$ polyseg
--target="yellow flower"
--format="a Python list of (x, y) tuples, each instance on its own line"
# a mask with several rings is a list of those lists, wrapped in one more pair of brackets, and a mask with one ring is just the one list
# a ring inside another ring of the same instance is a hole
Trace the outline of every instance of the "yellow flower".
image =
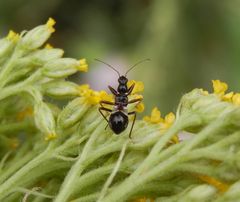
[[(163, 133), (169, 128), (171, 127), (175, 120), (175, 116), (174, 113), (171, 112), (164, 117), (164, 120), (161, 116), (161, 112), (155, 107), (155, 109), (154, 107), (151, 113), (151, 116), (145, 116), (143, 119), (148, 122), (155, 124), (160, 124), (160, 131)], [(177, 135), (174, 135), (171, 140), (175, 143), (179, 143), (179, 139)]]
[(53, 26), (56, 24), (55, 20), (53, 18), (49, 18), (46, 24), (46, 25), (48, 28), (50, 32), (51, 33), (55, 32), (55, 30)]
[(57, 137), (56, 133), (51, 133), (47, 134), (47, 136), (45, 137), (45, 141), (48, 141), (56, 139)]
[(79, 95), (83, 97), (85, 97), (87, 103), (90, 104), (94, 105), (98, 104), (101, 100), (112, 101), (113, 101), (113, 99), (112, 95), (107, 94), (107, 92), (103, 91), (95, 91), (91, 89), (90, 89), (89, 85), (85, 84), (83, 85), (82, 85), (78, 87), (79, 91)]
[(144, 86), (143, 82), (139, 81), (131, 80), (127, 82), (128, 89), (134, 82), (135, 85), (133, 90), (131, 94), (135, 94), (143, 91), (144, 90)]
[(164, 119), (164, 123), (168, 126), (171, 126), (174, 122), (175, 121), (175, 117), (174, 113), (170, 112), (170, 113), (166, 115)]
[(153, 109), (150, 116), (146, 116), (142, 119), (148, 122), (156, 124), (159, 123), (163, 122), (163, 119), (161, 117), (161, 113), (158, 109), (157, 107), (154, 108)]
[(229, 93), (228, 93), (222, 96), (222, 100), (225, 101), (231, 102), (232, 100), (232, 96), (233, 98), (234, 94), (235, 93), (231, 92)]
[(145, 108), (144, 103), (141, 102), (135, 106), (136, 111), (139, 113), (143, 112)]
[(228, 88), (228, 85), (224, 82), (219, 81), (221, 80), (212, 80), (213, 87), (215, 95), (216, 94), (222, 96), (224, 95)]
[(6, 38), (11, 41), (16, 42), (17, 42), (20, 36), (18, 36), (20, 35), (14, 32), (15, 31), (10, 30)]
[[(170, 113), (166, 115), (161, 126), (161, 131), (164, 132), (173, 125), (174, 121), (175, 121), (175, 117), (174, 113), (170, 112)], [(179, 139), (177, 135), (176, 135), (174, 136), (173, 136), (171, 140), (175, 143), (179, 143)]]
[(53, 46), (51, 44), (47, 43), (44, 48), (49, 49), (53, 49)]
[(226, 192), (229, 188), (230, 187), (229, 185), (218, 180), (212, 177), (204, 175), (196, 174), (197, 177), (204, 182), (205, 182), (215, 187), (222, 193)]
[(237, 93), (232, 96), (232, 100), (233, 104), (236, 104), (234, 105), (240, 106), (240, 93)]
[(78, 70), (83, 72), (87, 72), (88, 70), (88, 65), (86, 61), (86, 59), (80, 59), (79, 61), (79, 65), (77, 67)]
[(78, 85), (79, 95), (82, 96), (88, 96), (86, 95), (90, 94), (90, 88), (88, 84), (84, 84), (79, 86)]

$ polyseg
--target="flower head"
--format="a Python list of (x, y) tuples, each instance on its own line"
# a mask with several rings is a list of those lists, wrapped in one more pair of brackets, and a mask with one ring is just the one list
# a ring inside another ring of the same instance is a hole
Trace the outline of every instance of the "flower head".
[(79, 65), (77, 67), (78, 70), (83, 72), (87, 72), (88, 70), (88, 65), (85, 58), (84, 59), (80, 59), (79, 61)]
[(237, 93), (232, 96), (232, 101), (234, 105), (240, 106), (240, 93)]
[(56, 22), (53, 18), (49, 18), (46, 24), (46, 25), (51, 33), (55, 32), (55, 30), (53, 26), (57, 23)]
[(221, 80), (212, 80), (213, 87), (214, 93), (221, 96), (224, 95), (228, 88), (228, 85), (224, 82), (219, 81)]
[(19, 39), (19, 34), (15, 33), (14, 31), (10, 30), (6, 38), (10, 41), (13, 41), (14, 43), (18, 41)]
[[(143, 119), (148, 122), (154, 124), (160, 124), (160, 130), (162, 133), (166, 132), (167, 129), (171, 127), (175, 120), (175, 116), (174, 113), (171, 112), (168, 114), (163, 118), (161, 117), (161, 113), (156, 106), (155, 109), (154, 107), (151, 113), (151, 116), (145, 116)], [(179, 139), (177, 135), (176, 135), (172, 137), (172, 141), (175, 143), (178, 143), (179, 141)]]
[(44, 48), (49, 49), (53, 49), (53, 46), (51, 44), (47, 43)]
[(161, 113), (156, 106), (154, 109), (153, 107), (153, 109), (150, 116), (145, 116), (143, 119), (148, 122), (155, 124), (163, 122), (163, 118), (161, 118)]
[(79, 95), (83, 97), (85, 97), (86, 102), (89, 104), (94, 105), (98, 104), (101, 100), (112, 101), (113, 101), (113, 99), (112, 95), (107, 94), (107, 92), (103, 91), (95, 91), (91, 89), (90, 89), (89, 85), (85, 84), (80, 86), (79, 87)]

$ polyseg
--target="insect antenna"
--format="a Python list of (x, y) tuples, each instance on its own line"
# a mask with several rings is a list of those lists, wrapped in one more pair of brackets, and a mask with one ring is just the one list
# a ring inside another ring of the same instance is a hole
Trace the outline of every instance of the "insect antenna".
[(98, 59), (94, 59), (97, 61), (102, 63), (106, 65), (110, 68), (116, 72), (117, 72), (117, 73), (120, 78), (120, 74), (114, 67), (107, 63)]
[(149, 57), (148, 59), (145, 59), (138, 62), (131, 67), (126, 71), (125, 76), (126, 77), (129, 71), (130, 71), (135, 67), (141, 63), (148, 61), (150, 61)]

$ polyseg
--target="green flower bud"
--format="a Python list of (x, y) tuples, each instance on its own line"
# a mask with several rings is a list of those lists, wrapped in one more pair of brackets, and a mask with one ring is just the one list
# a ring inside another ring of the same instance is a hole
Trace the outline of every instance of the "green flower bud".
[[(222, 101), (214, 94), (204, 95), (201, 89), (194, 89), (194, 90), (187, 94), (182, 97), (179, 107), (179, 112), (178, 112), (180, 116), (183, 114), (187, 113), (192, 114), (196, 114), (200, 116), (202, 120), (201, 123), (201, 127), (205, 125), (219, 117), (222, 114), (232, 111), (235, 107), (235, 106), (228, 102)], [(190, 130), (191, 131), (195, 132), (197, 131), (193, 131), (196, 129), (194, 125)]]
[(32, 62), (38, 65), (43, 65), (49, 61), (59, 58), (61, 58), (64, 52), (62, 49), (58, 49), (54, 48), (52, 49), (48, 49), (44, 48), (46, 49), (37, 50), (27, 56), (29, 58), (33, 61)]
[(7, 54), (10, 54), (13, 49), (13, 48), (15, 44), (15, 43), (7, 38), (3, 38), (5, 39), (1, 39), (0, 42), (0, 48), (1, 46), (0, 51), (0, 57), (1, 59), (7, 56), (9, 55)]
[(44, 67), (42, 70), (44, 75), (45, 75), (51, 78), (63, 78), (73, 74), (78, 71), (78, 66), (80, 65), (78, 60), (73, 59), (69, 58), (61, 58), (53, 61), (48, 62)]
[(51, 81), (53, 82), (49, 82), (43, 85), (42, 88), (45, 94), (46, 94), (53, 97), (62, 98), (70, 97), (74, 96), (78, 96), (79, 94), (78, 85), (72, 82), (64, 81)]
[[(34, 115), (35, 113), (34, 119), (35, 117), (35, 123), (38, 129), (43, 132), (46, 136), (46, 138), (47, 138), (55, 136), (56, 138), (55, 126), (55, 122), (53, 114), (51, 110), (48, 106), (48, 105), (42, 102), (38, 103), (34, 106)], [(49, 138), (51, 139), (53, 138)]]
[(43, 45), (54, 31), (53, 24), (54, 26), (55, 22), (51, 17), (45, 25), (41, 25), (29, 31), (20, 39), (19, 44), (19, 48), (22, 48), (28, 50), (33, 50), (38, 48)]
[(78, 122), (82, 117), (87, 110), (88, 110), (89, 106), (85, 101), (85, 99), (83, 98), (77, 98), (72, 101), (63, 109), (58, 118), (58, 122), (59, 126), (63, 128), (67, 128), (72, 126)]

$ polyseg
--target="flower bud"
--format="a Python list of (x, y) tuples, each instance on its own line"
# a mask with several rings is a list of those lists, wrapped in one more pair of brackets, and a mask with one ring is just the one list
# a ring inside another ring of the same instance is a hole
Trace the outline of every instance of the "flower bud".
[(6, 38), (2, 39), (0, 41), (0, 48), (1, 46), (0, 53), (0, 58), (5, 57), (10, 53), (14, 46), (14, 43)]
[(64, 98), (68, 97), (77, 96), (79, 95), (78, 85), (74, 84), (76, 83), (65, 81), (54, 81), (47, 83), (43, 85), (43, 89), (44, 93), (45, 93), (50, 96), (60, 98)]
[(46, 136), (46, 137), (51, 136), (54, 134), (56, 135), (55, 128), (55, 122), (54, 117), (51, 110), (48, 106), (48, 105), (42, 102), (38, 103), (34, 106), (34, 111), (35, 117), (34, 115), (35, 121), (35, 123), (38, 129), (43, 132)]
[(44, 65), (45, 63), (54, 59), (61, 58), (64, 52), (62, 49), (58, 49), (55, 48), (51, 49), (45, 49), (37, 50), (27, 56), (27, 58), (30, 58), (34, 64), (35, 63), (37, 65)]
[(87, 110), (88, 110), (89, 106), (85, 101), (85, 99), (83, 98), (76, 98), (67, 105), (62, 111), (59, 116), (58, 121), (59, 126), (63, 128), (67, 128), (72, 126), (78, 122), (82, 117)]
[(28, 50), (33, 50), (38, 48), (43, 45), (50, 36), (55, 30), (54, 30), (53, 26), (55, 23), (55, 21), (51, 18), (50, 17), (48, 21), (45, 25), (41, 25), (27, 32), (22, 38), (19, 42), (19, 47)]
[[(219, 117), (222, 113), (228, 112), (234, 109), (234, 105), (228, 102), (222, 101), (221, 100), (218, 96), (214, 94), (204, 95), (201, 89), (195, 89), (189, 93), (183, 96), (183, 97), (180, 103), (180, 107), (179, 112), (180, 112), (180, 116), (185, 113), (193, 113), (197, 115), (201, 118), (202, 126), (214, 120)], [(197, 132), (193, 130), (192, 132)]]
[(53, 61), (49, 61), (43, 68), (43, 74), (51, 78), (63, 78), (73, 74), (78, 71), (77, 68), (79, 65), (79, 61), (76, 60), (71, 58), (61, 58)]

